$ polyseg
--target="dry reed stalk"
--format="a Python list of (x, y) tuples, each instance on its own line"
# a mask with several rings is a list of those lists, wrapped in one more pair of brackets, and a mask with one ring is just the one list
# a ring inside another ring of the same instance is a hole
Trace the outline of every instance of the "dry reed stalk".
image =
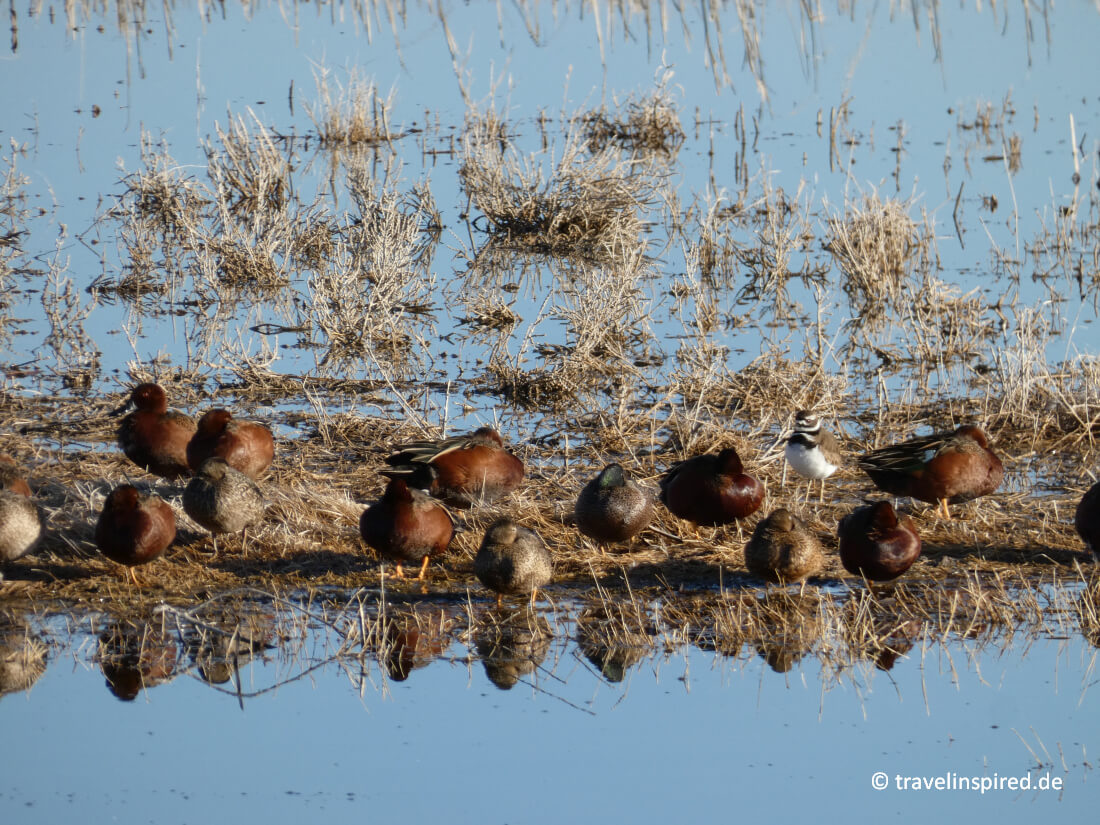
[(349, 187), (361, 210), (361, 218), (337, 236), (326, 268), (308, 278), (308, 323), (327, 350), (321, 365), (333, 370), (349, 364), (363, 364), (368, 375), (378, 370), (389, 375), (386, 365), (392, 366), (394, 377), (408, 377), (420, 368), (419, 353), (428, 349), (418, 337), (426, 316), (431, 310), (435, 279), (431, 266), (438, 216), (426, 186), (420, 186), (405, 194), (398, 191), (395, 183), (376, 180), (363, 165), (355, 165), (349, 174)]
[(26, 223), (30, 215), (27, 200), (26, 188), (31, 180), (18, 171), (18, 161), (23, 151), (12, 141), (10, 153), (4, 160), (4, 170), (0, 183), (0, 346), (9, 347), (15, 330), (19, 324), (12, 316), (17, 275), (24, 269), (22, 262), (25, 253), (22, 247), (23, 239), (27, 234)]

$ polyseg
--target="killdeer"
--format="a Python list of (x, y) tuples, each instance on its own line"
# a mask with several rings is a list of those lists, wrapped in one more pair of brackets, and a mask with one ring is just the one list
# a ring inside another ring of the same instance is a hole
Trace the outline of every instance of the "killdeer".
[(829, 432), (823, 429), (819, 418), (808, 410), (800, 410), (796, 413), (794, 430), (787, 442), (784, 453), (787, 462), (800, 476), (810, 479), (811, 483), (816, 480), (821, 482), (819, 501), (823, 501), (825, 479), (837, 471), (843, 465), (843, 456), (836, 438)]

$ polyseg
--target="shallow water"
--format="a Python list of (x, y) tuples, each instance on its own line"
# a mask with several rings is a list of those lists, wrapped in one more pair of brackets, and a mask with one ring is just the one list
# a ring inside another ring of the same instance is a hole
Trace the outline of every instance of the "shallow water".
[[(599, 670), (577, 644), (568, 606), (548, 616), (556, 635), (530, 657), (539, 665), (503, 691), (489, 679), (488, 649), (459, 641), (422, 650), (415, 669), (393, 674), (372, 657), (339, 656), (322, 628), (240, 666), (240, 696), (233, 681), (212, 688), (183, 654), (170, 680), (147, 687), (123, 702), (109, 692), (91, 640), (56, 623), (44, 631), (55, 643), (46, 672), (28, 692), (4, 696), (0, 716), (10, 744), (0, 785), (0, 808), (9, 822), (54, 822), (75, 812), (132, 821), (184, 822), (244, 816), (282, 823), (321, 810), (341, 817), (368, 812), (373, 817), (447, 818), (462, 822), (543, 822), (757, 816), (791, 819), (832, 806), (855, 806), (866, 815), (991, 814), (1013, 821), (1088, 814), (1095, 806), (1095, 650), (1080, 635), (932, 641), (926, 636), (883, 671), (862, 660), (837, 669), (820, 653), (830, 640), (829, 631), (802, 657), (766, 661), (750, 647), (729, 656), (679, 644), (639, 654), (623, 671)], [(915, 776), (959, 787), (975, 778), (1061, 784), (1061, 790), (898, 790)], [(880, 770), (889, 776), (889, 788), (873, 790), (871, 777)]]
[[(18, 49), (7, 62), (23, 81), (0, 92), (6, 111), (18, 113), (4, 133), (27, 148), (14, 164), (29, 179), (30, 235), (23, 243), (31, 270), (55, 262), (61, 281), (45, 286), (33, 275), (11, 313), (20, 320), (6, 363), (48, 379), (84, 371), (111, 384), (130, 360), (192, 366), (209, 358), (215, 374), (232, 377), (244, 356), (274, 355), (275, 372), (322, 375), (326, 341), (319, 331), (256, 335), (257, 324), (298, 327), (310, 297), (304, 274), (284, 294), (210, 306), (207, 293), (179, 294), (167, 315), (83, 292), (94, 278), (117, 278), (130, 260), (118, 246), (120, 225), (102, 218), (120, 193), (119, 175), (141, 168), (140, 133), (165, 143), (180, 172), (204, 180), (204, 144), (234, 116), (284, 135), (306, 137), (314, 130), (305, 108), (317, 104), (313, 74), (321, 64), (346, 85), (350, 66), (393, 93), (391, 123), (414, 133), (376, 152), (379, 168), (399, 158), (401, 191), (427, 181), (439, 206), (444, 228), (433, 261), (432, 324), (410, 323), (418, 349), (397, 373), (459, 386), (479, 381), (490, 353), (530, 369), (555, 362), (535, 345), (576, 347), (571, 269), (551, 260), (520, 258), (491, 277), (519, 286), (505, 301), (524, 321), (500, 342), (456, 323), (469, 311), (460, 302), (485, 275), (465, 271), (484, 236), (466, 222), (454, 143), (465, 116), (462, 89), (478, 109), (501, 112), (517, 151), (560, 156), (565, 142), (558, 119), (653, 90), (660, 66), (672, 67), (670, 88), (687, 138), (665, 170), (682, 238), (659, 203), (646, 218), (649, 256), (635, 310), (623, 323), (638, 340), (629, 357), (649, 361), (652, 379), (665, 380), (681, 346), (697, 335), (696, 300), (670, 300), (670, 291), (694, 279), (683, 246), (700, 235), (687, 210), (745, 198), (753, 205), (781, 190), (807, 216), (810, 241), (795, 247), (789, 267), (824, 267), (830, 284), (819, 299), (824, 338), (835, 351), (828, 367), (844, 373), (848, 323), (861, 314), (842, 294), (838, 266), (824, 249), (827, 219), (871, 193), (912, 201), (909, 216), (930, 221), (939, 278), (955, 298), (975, 290), (982, 322), (971, 357), (926, 366), (937, 384), (962, 393), (974, 369), (1007, 368), (1037, 343), (1020, 337), (1036, 329), (1050, 363), (1097, 351), (1089, 326), (1097, 314), (1090, 230), (1063, 256), (1033, 247), (1045, 233), (1061, 233), (1096, 209), (1095, 97), (1085, 78), (1098, 14), (1084, 3), (1048, 10), (860, 6), (847, 15), (763, 9), (757, 21), (761, 58), (755, 73), (741, 63), (741, 29), (729, 8), (705, 30), (694, 9), (650, 18), (629, 14), (629, 33), (618, 12), (594, 17), (568, 5), (557, 10), (468, 6), (445, 14), (455, 58), (438, 17), (416, 6), (393, 24), (380, 8), (367, 17), (343, 6), (329, 14), (258, 7), (246, 19), (233, 4), (205, 17), (178, 9), (167, 32), (161, 9), (148, 9), (144, 37), (125, 37), (93, 16), (70, 36), (54, 14), (20, 20)], [(723, 322), (706, 336), (733, 370), (773, 348), (798, 360), (814, 350), (818, 297), (797, 279), (790, 283), (793, 316), (777, 318), (770, 301), (745, 301), (741, 271), (711, 298)], [(330, 182), (325, 154), (299, 146), (294, 153), (294, 194), (307, 204), (319, 190), (326, 210), (355, 214), (339, 170)], [(44, 324), (43, 304), (67, 308), (52, 324), (55, 333), (83, 330), (94, 356), (73, 350)], [(374, 357), (341, 365), (344, 376), (388, 374)], [(900, 326), (876, 343), (888, 352), (915, 344)], [(483, 418), (495, 401), (466, 393), (461, 401)], [(1004, 154), (1013, 138), (1023, 141), (1018, 166)], [(221, 346), (203, 345), (209, 326), (225, 333)], [(738, 244), (755, 242), (751, 225), (731, 236)], [(894, 393), (913, 393), (909, 380), (890, 378)], [(722, 47), (727, 75), (707, 56)], [(445, 407), (449, 399), (434, 390), (431, 404)], [(66, 300), (63, 280), (71, 279), (76, 295)], [(832, 143), (832, 114), (843, 110)]]

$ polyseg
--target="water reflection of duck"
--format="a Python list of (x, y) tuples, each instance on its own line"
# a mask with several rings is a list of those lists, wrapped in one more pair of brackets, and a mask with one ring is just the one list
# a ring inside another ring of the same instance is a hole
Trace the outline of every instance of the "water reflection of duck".
[(869, 655), (877, 669), (884, 671), (892, 670), (898, 659), (904, 657), (914, 646), (920, 635), (921, 623), (916, 620), (909, 620), (904, 622), (894, 623), (893, 627), (886, 629), (877, 641), (877, 648)]
[(510, 612), (490, 611), (481, 617), (475, 631), (475, 649), (482, 661), (487, 676), (492, 683), (501, 690), (511, 689), (523, 677), (535, 671), (546, 657), (554, 634), (545, 617), (527, 611), (519, 610)]
[(380, 631), (381, 638), (377, 653), (379, 661), (393, 681), (400, 682), (408, 679), (413, 670), (425, 667), (444, 653), (449, 644), (446, 628), (447, 622), (441, 613), (421, 614), (415, 611), (392, 613), (384, 619)]
[(0, 622), (0, 697), (6, 694), (29, 690), (46, 670), (47, 646), (21, 623), (4, 620)]
[(434, 441), (411, 442), (401, 446), (384, 461), (393, 468), (381, 471), (388, 477), (404, 479), (411, 487), (422, 489), (456, 507), (467, 508), (475, 504), (494, 501), (515, 489), (524, 479), (524, 466), (521, 460), (505, 449), (503, 439), (497, 431), (489, 427), (482, 427), (470, 434)]
[(268, 611), (251, 606), (235, 612), (225, 611), (203, 616), (201, 624), (196, 623), (188, 634), (186, 649), (201, 678), (209, 684), (225, 684), (248, 662), (255, 656), (272, 647), (274, 635), (274, 616)]
[(126, 624), (120, 622), (111, 626), (100, 635), (97, 657), (109, 691), (122, 701), (133, 701), (141, 691), (171, 680), (175, 676), (178, 651), (174, 640), (169, 636), (162, 634), (152, 626), (144, 623)]
[(95, 530), (95, 542), (103, 555), (114, 562), (127, 566), (134, 584), (139, 585), (135, 570), (136, 566), (146, 564), (158, 558), (173, 541), (176, 534), (175, 513), (168, 504), (155, 495), (140, 493), (133, 485), (125, 484), (116, 488), (107, 496)]
[(820, 609), (820, 599), (816, 592), (790, 593), (783, 591), (774, 591), (757, 600), (754, 608), (755, 616), (754, 644), (757, 651), (775, 673), (786, 673), (813, 648), (823, 631), (824, 623)]
[(898, 496), (906, 496), (939, 505), (944, 518), (950, 519), (948, 503), (959, 503), (990, 494), (999, 486), (1003, 478), (1003, 464), (990, 448), (986, 434), (976, 425), (963, 425), (951, 433), (943, 433), (919, 438), (875, 450), (859, 459), (859, 465), (880, 490)]
[(824, 559), (822, 548), (816, 536), (802, 520), (784, 508), (780, 508), (758, 523), (744, 551), (746, 566), (751, 573), (772, 582), (786, 583), (799, 581), (817, 573), (823, 565)]
[(853, 591), (851, 598), (845, 603), (842, 614), (844, 632), (850, 648), (854, 654), (871, 661), (878, 670), (889, 671), (916, 643), (922, 630), (922, 624), (919, 620), (899, 618), (896, 609), (888, 603), (870, 600), (866, 591)]
[(610, 616), (607, 610), (597, 608), (584, 610), (577, 618), (577, 639), (579, 650), (586, 659), (596, 667), (608, 682), (615, 683), (621, 682), (631, 668), (643, 660), (652, 648), (653, 643), (645, 628), (638, 628), (638, 617), (632, 611)]
[(404, 480), (397, 478), (389, 481), (382, 497), (367, 508), (360, 517), (359, 528), (363, 540), (383, 558), (395, 564), (395, 577), (404, 578), (402, 564), (420, 564), (419, 580), (424, 579), (431, 558), (441, 556), (447, 551), (454, 534), (454, 526), (450, 515), (445, 508), (421, 491), (410, 488)]
[(274, 441), (271, 431), (265, 426), (256, 422), (236, 420), (225, 408), (216, 408), (205, 413), (198, 421), (196, 431), (186, 448), (187, 461), (192, 471), (197, 472), (209, 458), (222, 458), (233, 468), (255, 480), (271, 465), (274, 455)]
[(743, 464), (735, 449), (727, 448), (716, 454), (705, 454), (692, 457), (671, 467), (660, 479), (660, 499), (674, 515), (698, 525), (714, 526), (728, 524), (747, 517), (757, 510), (763, 501), (764, 487), (756, 478), (744, 473)]
[(131, 407), (135, 408), (121, 420), (117, 433), (118, 443), (126, 457), (140, 467), (155, 475), (170, 479), (191, 475), (192, 471), (187, 459), (187, 446), (196, 431), (196, 423), (189, 415), (176, 411), (169, 411), (166, 391), (156, 383), (143, 383), (134, 388), (127, 402), (113, 414), (120, 414)]
[(574, 508), (574, 518), (576, 526), (581, 533), (602, 543), (628, 542), (644, 529), (652, 520), (654, 499), (652, 492), (627, 478), (623, 469), (619, 464), (610, 464), (601, 471), (598, 476), (587, 483), (579, 495)]
[(474, 571), (479, 580), (488, 588), (496, 593), (496, 603), (499, 608), (504, 595), (519, 595), (530, 594), (530, 603), (534, 604), (538, 589), (551, 581), (553, 564), (551, 555), (540, 536), (534, 531), (506, 518), (497, 521), (488, 528), (474, 561)]
[(890, 502), (880, 501), (860, 508), (843, 517), (838, 526), (839, 552), (844, 568), (854, 575), (861, 576), (871, 581), (891, 581), (906, 572), (921, 554), (921, 540), (913, 521), (907, 516), (899, 517)]
[(1097, 482), (1084, 494), (1076, 509), (1075, 516), (1075, 528), (1087, 548), (1100, 559), (1100, 482)]

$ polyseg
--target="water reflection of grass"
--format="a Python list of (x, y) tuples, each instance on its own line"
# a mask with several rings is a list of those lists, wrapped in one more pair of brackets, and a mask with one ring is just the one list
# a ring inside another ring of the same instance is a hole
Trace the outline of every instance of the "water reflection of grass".
[(629, 683), (633, 673), (694, 648), (715, 653), (722, 661), (743, 669), (760, 660), (778, 674), (813, 668), (826, 688), (851, 681), (869, 683), (871, 670), (889, 671), (905, 660), (954, 660), (961, 651), (967, 660), (1029, 648), (1039, 639), (1068, 639), (1080, 634), (1095, 646), (1098, 584), (1094, 577), (1041, 580), (995, 574), (949, 578), (936, 590), (913, 582), (889, 588), (732, 590), (687, 594), (660, 588), (633, 590), (601, 588), (597, 597), (560, 597), (552, 608), (530, 613), (526, 607), (496, 609), (457, 599), (420, 598), (401, 593), (328, 591), (306, 598), (243, 588), (185, 606), (151, 605), (143, 609), (102, 606), (69, 614), (64, 623), (46, 620), (49, 608), (16, 619), (9, 608), (2, 623), (4, 690), (27, 690), (43, 672), (48, 648), (53, 659), (72, 654), (102, 668), (112, 692), (124, 700), (182, 676), (197, 679), (243, 702), (256, 700), (291, 682), (342, 672), (361, 693), (386, 693), (390, 684), (416, 678), (415, 672), (440, 659), (468, 667), (480, 661), (489, 680), (504, 691), (520, 684), (557, 696), (574, 679)]

